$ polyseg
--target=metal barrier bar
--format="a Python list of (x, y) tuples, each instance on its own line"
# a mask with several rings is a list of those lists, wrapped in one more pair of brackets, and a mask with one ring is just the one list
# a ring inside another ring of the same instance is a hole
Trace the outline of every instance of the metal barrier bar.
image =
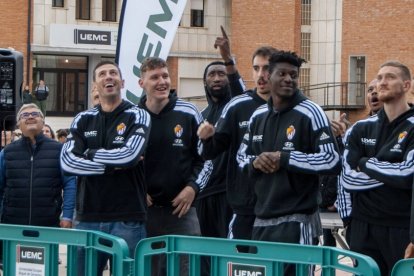
[(414, 259), (405, 259), (397, 262), (393, 268), (392, 271), (391, 275), (394, 276), (403, 276), (414, 275)]
[(123, 239), (97, 231), (88, 231), (69, 229), (0, 224), (0, 240), (4, 240), (3, 251), (3, 269), (6, 275), (17, 275), (18, 270), (23, 272), (33, 270), (37, 271), (41, 275), (54, 276), (58, 275), (58, 258), (59, 244), (68, 244), (67, 275), (77, 275), (76, 270), (76, 257), (77, 247), (84, 247), (86, 252), (86, 275), (92, 275), (96, 274), (97, 255), (98, 251), (107, 253), (112, 255), (112, 274), (118, 276), (133, 275), (133, 259), (130, 258), (127, 244)]
[[(145, 239), (140, 241), (135, 252), (135, 276), (150, 275), (151, 265), (151, 257), (158, 254), (166, 254), (167, 260), (167, 275), (171, 276), (176, 275), (171, 269), (175, 270), (179, 264), (178, 255), (187, 254), (191, 257), (189, 270), (192, 276), (200, 275), (200, 256), (212, 256), (211, 269), (212, 275), (283, 275), (284, 264), (295, 264), (297, 275), (308, 275), (310, 265), (320, 265), (323, 275), (335, 276), (335, 269), (351, 273), (355, 275), (374, 276), (380, 276), (379, 268), (373, 259), (367, 256), (338, 248), (319, 246), (310, 246), (293, 244), (240, 240), (218, 239), (201, 237), (179, 236), (163, 236)], [(340, 263), (344, 256), (357, 261), (355, 266)], [(238, 249), (249, 247), (248, 251)]]

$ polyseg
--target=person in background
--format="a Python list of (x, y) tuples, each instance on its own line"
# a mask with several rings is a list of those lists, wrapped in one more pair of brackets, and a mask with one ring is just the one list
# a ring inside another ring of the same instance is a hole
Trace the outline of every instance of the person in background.
[(269, 69), (269, 58), (272, 54), (277, 52), (277, 49), (269, 46), (262, 46), (255, 50), (252, 57), (252, 67), (253, 77), (256, 87), (252, 90), (248, 90), (243, 94), (232, 99), (225, 107), (217, 123), (216, 127), (206, 121), (201, 124), (198, 130), (198, 134), (203, 144), (201, 154), (207, 160), (216, 158), (220, 154), (228, 150), (229, 154), (227, 163), (226, 186), (227, 199), (233, 212), (233, 217), (230, 223), (228, 237), (235, 239), (251, 239), (253, 224), (255, 217), (254, 213), (255, 197), (251, 179), (242, 175), (239, 170), (236, 158), (239, 147), (247, 128), (250, 117), (255, 110), (260, 106), (266, 103), (270, 96)]
[(24, 89), (22, 92), (23, 99), (22, 97), (23, 104), (28, 104), (33, 102), (32, 94), (31, 93), (28, 85), (25, 85)]
[(69, 130), (67, 129), (58, 129), (56, 133), (57, 139), (59, 142), (64, 143), (67, 141), (67, 137), (69, 134)]
[(49, 95), (49, 89), (47, 85), (45, 84), (44, 80), (40, 80), (38, 84), (35, 88), (34, 93), (35, 102), (38, 106), (46, 118), (46, 109), (47, 99)]
[(42, 129), (44, 135), (49, 138), (55, 140), (56, 138), (55, 134), (51, 127), (49, 126), (51, 125), (45, 124), (44, 125)]
[(96, 85), (93, 85), (93, 87), (91, 93), (91, 102), (93, 107), (97, 106), (100, 102), (99, 101), (99, 92)]

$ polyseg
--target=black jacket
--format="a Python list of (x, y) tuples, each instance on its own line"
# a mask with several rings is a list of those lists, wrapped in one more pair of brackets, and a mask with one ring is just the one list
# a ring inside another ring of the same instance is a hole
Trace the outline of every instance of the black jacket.
[(409, 227), (414, 167), (413, 157), (414, 151), (414, 109), (412, 108), (391, 122), (389, 122), (384, 109), (380, 110), (376, 116), (356, 122), (347, 133), (342, 174), (339, 182), (346, 189), (352, 193), (352, 217), (374, 224), (395, 227)]
[[(216, 102), (213, 100), (206, 87), (205, 86), (205, 91), (208, 103), (208, 105), (202, 112), (203, 118), (211, 124), (216, 124), (221, 115), (224, 108), (231, 98), (242, 94), (244, 89), (244, 85), (240, 76), (237, 72), (234, 74), (228, 75), (230, 88), (229, 94), (220, 100)], [(203, 191), (198, 195), (198, 200), (215, 194), (222, 193), (226, 191), (226, 168), (229, 156), (229, 152), (225, 151), (215, 157), (212, 161), (213, 170), (207, 185)]]
[(144, 221), (146, 217), (146, 187), (144, 177), (143, 163), (140, 159), (144, 153), (150, 132), (150, 117), (147, 112), (128, 102), (124, 101), (111, 113), (102, 111), (100, 105), (87, 111), (82, 112), (76, 116), (71, 126), (70, 133), (62, 151), (61, 161), (63, 170), (68, 174), (80, 176), (77, 193), (76, 211), (78, 220), (103, 222), (108, 221)]
[(49, 139), (42, 135), (36, 136), (36, 147), (32, 147), (30, 140), (26, 137), (21, 138), (5, 147), (4, 152), (6, 183), (4, 190), (2, 221), (4, 223), (25, 225), (48, 226), (59, 227), (60, 216), (62, 209), (62, 192), (63, 188), (62, 175), (59, 161), (62, 145), (54, 140)]
[[(250, 120), (248, 132), (241, 145), (238, 158), (239, 164), (242, 169), (256, 180), (255, 189), (257, 198), (255, 213), (257, 217), (263, 219), (276, 218), (282, 216), (294, 214), (312, 214), (317, 210), (318, 206), (317, 200), (318, 196), (318, 174), (335, 174), (340, 172), (340, 159), (335, 141), (331, 131), (328, 119), (320, 107), (304, 97), (300, 91), (296, 91), (292, 97), (290, 106), (279, 112), (273, 110), (273, 105), (270, 98), (268, 105), (264, 105), (255, 111)], [(266, 174), (253, 168), (252, 164), (254, 159), (263, 152), (273, 152), (281, 151), (280, 169), (274, 173)]]
[(212, 168), (206, 165), (198, 153), (198, 142), (197, 131), (198, 127), (202, 121), (202, 116), (194, 105), (177, 98), (176, 94), (173, 90), (169, 96), (169, 102), (159, 114), (155, 114), (148, 110), (145, 104), (147, 100), (146, 95), (141, 98), (139, 106), (148, 111), (151, 116), (152, 128), (148, 143), (145, 159), (145, 174), (148, 187), (148, 194), (152, 197), (154, 205), (165, 206), (170, 206), (173, 199), (187, 186), (191, 186), (197, 193), (206, 185)]
[(250, 178), (245, 177), (240, 173), (236, 157), (239, 147), (247, 128), (250, 117), (255, 110), (260, 106), (267, 102), (259, 97), (255, 91), (249, 90), (244, 94), (233, 98), (225, 107), (217, 123), (214, 136), (204, 141), (202, 155), (207, 160), (213, 159), (223, 152), (228, 150), (229, 157), (227, 161), (226, 167), (227, 199), (231, 207), (236, 214), (250, 215), (254, 214), (255, 195), (253, 189), (253, 184)]

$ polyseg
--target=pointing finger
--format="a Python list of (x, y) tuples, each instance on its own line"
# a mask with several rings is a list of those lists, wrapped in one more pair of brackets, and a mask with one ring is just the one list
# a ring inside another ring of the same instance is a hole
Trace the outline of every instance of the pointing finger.
[(225, 39), (228, 39), (228, 37), (225, 31), (223, 26), (222, 25), (220, 26), (222, 34)]

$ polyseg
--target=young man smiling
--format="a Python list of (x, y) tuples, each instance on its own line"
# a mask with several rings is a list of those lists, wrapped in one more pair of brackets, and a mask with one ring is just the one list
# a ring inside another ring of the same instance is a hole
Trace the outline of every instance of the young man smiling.
[[(328, 119), (320, 107), (306, 98), (297, 88), (300, 67), (304, 60), (291, 52), (281, 51), (272, 55), (269, 60), (270, 86), (271, 97), (267, 104), (257, 109), (250, 119), (248, 130), (240, 147), (238, 158), (239, 166), (253, 178), (255, 191), (257, 198), (255, 209), (256, 219), (254, 223), (252, 238), (253, 240), (307, 244), (312, 244), (314, 238), (321, 234), (321, 225), (318, 213), (318, 202), (319, 174), (334, 174), (340, 171), (340, 159)], [(291, 271), (289, 275), (295, 274)]]
[[(76, 116), (71, 126), (70, 133), (62, 151), (61, 160), (62, 166), (66, 173), (79, 176), (76, 209), (77, 218), (79, 222), (76, 226), (77, 229), (98, 230), (121, 237), (127, 242), (130, 255), (133, 256), (135, 248), (139, 240), (146, 237), (145, 223), (147, 214), (146, 197), (146, 187), (144, 177), (144, 169), (142, 159), (148, 140), (150, 129), (150, 117), (148, 113), (129, 102), (125, 101), (121, 98), (121, 89), (124, 83), (118, 65), (110, 61), (102, 61), (95, 66), (93, 80), (99, 92), (99, 105), (87, 111), (82, 112)], [(102, 272), (109, 255), (99, 253), (98, 258), (98, 274)], [(84, 275), (84, 250), (81, 250), (78, 259), (78, 275)]]

